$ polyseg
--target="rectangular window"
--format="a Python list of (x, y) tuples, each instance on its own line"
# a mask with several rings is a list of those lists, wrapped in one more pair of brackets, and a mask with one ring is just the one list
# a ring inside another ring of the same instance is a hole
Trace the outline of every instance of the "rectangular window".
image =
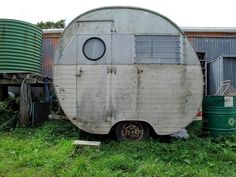
[(135, 59), (135, 63), (151, 63), (170, 64), (179, 64), (180, 62), (180, 36), (174, 35), (136, 35), (135, 38), (135, 55), (136, 53)]

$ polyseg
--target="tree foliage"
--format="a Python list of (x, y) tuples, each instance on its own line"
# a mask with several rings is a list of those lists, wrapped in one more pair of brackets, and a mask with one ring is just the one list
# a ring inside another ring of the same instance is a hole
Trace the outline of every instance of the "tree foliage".
[(65, 26), (65, 20), (60, 20), (56, 22), (49, 21), (45, 22), (42, 21), (36, 24), (36, 26), (37, 26), (42, 29), (46, 29), (57, 28), (64, 28)]

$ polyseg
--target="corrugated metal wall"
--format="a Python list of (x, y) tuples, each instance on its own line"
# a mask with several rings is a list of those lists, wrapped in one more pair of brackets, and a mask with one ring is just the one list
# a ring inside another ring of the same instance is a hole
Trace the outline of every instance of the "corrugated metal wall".
[(59, 38), (60, 34), (48, 34), (44, 35), (43, 39), (42, 56), (42, 74), (43, 76), (47, 76), (51, 78), (52, 78), (52, 65), (54, 56), (54, 52), (57, 45), (59, 41)]
[(209, 62), (223, 54), (226, 55), (236, 55), (236, 37), (230, 36), (232, 37), (210, 37), (192, 36), (188, 36), (188, 38), (192, 46), (196, 52), (201, 51), (207, 52), (206, 53), (208, 63)]
[(231, 85), (235, 88), (236, 88), (236, 56), (232, 57), (234, 56), (231, 57), (229, 56), (225, 56), (223, 60), (224, 60), (223, 69), (223, 76), (224, 78), (222, 79), (226, 80), (230, 80)]
[[(236, 57), (236, 36), (195, 36), (187, 35), (190, 42), (193, 48), (196, 52), (206, 52), (206, 57), (208, 64), (207, 71), (208, 69), (207, 80), (207, 90), (208, 95), (214, 95), (219, 87), (220, 87), (220, 82), (224, 80), (231, 80), (231, 82), (235, 83), (235, 88), (236, 86), (236, 79), (232, 78), (236, 73), (232, 68), (231, 64), (234, 63), (234, 67), (236, 68), (236, 62), (227, 62), (224, 67), (223, 64), (223, 59), (219, 56), (226, 55), (235, 55)], [(219, 57), (217, 60), (213, 60), (217, 58), (218, 57)], [(228, 76), (224, 78), (223, 77), (223, 76)]]
[(218, 58), (209, 63), (208, 64), (208, 78), (209, 76), (208, 85), (208, 94), (210, 95), (214, 95), (220, 86), (220, 82), (226, 80), (230, 80), (231, 85), (235, 88), (236, 88), (236, 56), (222, 56)]
[(214, 95), (220, 86), (220, 82), (223, 81), (223, 61), (222, 57), (219, 58), (209, 63), (208, 64), (208, 95)]

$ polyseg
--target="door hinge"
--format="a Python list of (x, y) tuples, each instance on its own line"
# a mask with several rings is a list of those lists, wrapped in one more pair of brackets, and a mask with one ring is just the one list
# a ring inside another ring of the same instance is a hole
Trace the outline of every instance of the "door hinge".
[(108, 66), (107, 69), (107, 74), (111, 73), (112, 75), (112, 73), (116, 74), (116, 67), (112, 66)]
[(107, 74), (112, 73), (112, 67), (111, 66), (107, 66)]

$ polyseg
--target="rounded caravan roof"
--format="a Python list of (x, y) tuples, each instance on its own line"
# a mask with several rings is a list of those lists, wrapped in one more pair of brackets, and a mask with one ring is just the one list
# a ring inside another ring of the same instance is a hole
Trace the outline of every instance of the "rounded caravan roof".
[(79, 32), (88, 33), (88, 29), (82, 29), (80, 25), (84, 22), (95, 22), (94, 18), (98, 22), (104, 22), (109, 21), (114, 22), (113, 26), (115, 29), (114, 33), (119, 34), (172, 34), (174, 35), (179, 34), (183, 35), (185, 33), (177, 25), (165, 16), (153, 11), (146, 9), (136, 7), (122, 6), (112, 6), (110, 7), (103, 7), (91, 10), (84, 13), (78, 16), (72, 21), (68, 25), (63, 32), (61, 36), (60, 45), (60, 50), (63, 50), (71, 40), (75, 34)]

